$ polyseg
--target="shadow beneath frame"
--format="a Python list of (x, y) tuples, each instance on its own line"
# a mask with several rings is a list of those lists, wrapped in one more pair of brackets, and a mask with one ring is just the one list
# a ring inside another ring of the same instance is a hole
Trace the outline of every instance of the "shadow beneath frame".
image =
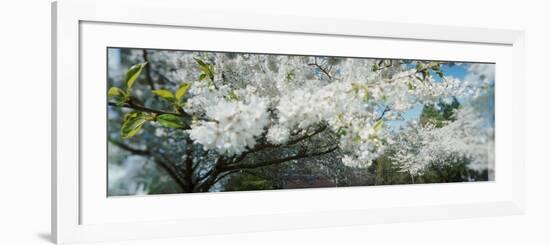
[(49, 233), (41, 233), (37, 234), (37, 237), (47, 242), (52, 243), (53, 243), (51, 234)]

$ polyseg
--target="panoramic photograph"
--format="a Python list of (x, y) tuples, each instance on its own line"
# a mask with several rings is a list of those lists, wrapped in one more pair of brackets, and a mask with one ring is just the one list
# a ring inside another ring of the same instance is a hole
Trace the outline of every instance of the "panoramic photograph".
[(494, 181), (495, 63), (354, 57), (289, 54), (273, 54), (108, 47), (107, 52), (106, 104), (107, 118), (107, 162), (107, 166), (108, 196), (298, 189), (307, 188), (326, 188)]

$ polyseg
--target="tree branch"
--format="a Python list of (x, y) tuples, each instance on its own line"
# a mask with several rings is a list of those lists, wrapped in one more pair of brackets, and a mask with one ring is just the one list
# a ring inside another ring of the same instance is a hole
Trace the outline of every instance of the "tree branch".
[(109, 139), (109, 142), (124, 150), (129, 152), (135, 155), (150, 156), (150, 152), (147, 150), (137, 149), (127, 145), (121, 142), (111, 139)]
[(299, 154), (288, 157), (278, 159), (259, 162), (255, 163), (245, 164), (235, 164), (226, 166), (221, 169), (223, 172), (238, 169), (251, 169), (268, 166), (285, 162), (293, 160), (297, 160), (305, 158), (316, 157), (314, 156), (319, 156), (330, 153), (334, 151), (339, 148), (336, 146), (331, 148), (327, 150), (319, 152), (307, 153), (309, 154), (303, 153)]
[(164, 75), (159, 71), (150, 67), (151, 69), (151, 71), (155, 72), (161, 79), (168, 83), (175, 84), (173, 85), (178, 85), (178, 83), (173, 81)]
[(177, 183), (182, 190), (186, 191), (189, 189), (188, 188), (184, 180), (184, 176), (181, 176), (181, 175), (178, 171), (173, 164), (168, 163), (155, 158), (155, 162), (168, 173), (173, 180)]
[(213, 169), (212, 169), (208, 171), (203, 175), (198, 177), (196, 181), (198, 183), (202, 182), (204, 180), (209, 177), (210, 174), (212, 173)]
[(330, 153), (334, 151), (339, 148), (336, 146), (324, 151), (311, 153), (303, 153), (288, 157), (272, 160), (248, 164), (241, 164), (225, 165), (226, 162), (223, 160), (217, 162), (213, 169), (208, 172), (205, 176), (208, 176), (204, 182), (200, 185), (198, 189), (204, 192), (208, 191), (212, 186), (224, 177), (232, 173), (237, 172), (241, 170), (247, 169), (251, 169), (273, 165), (283, 163), (288, 161), (319, 156)]
[(314, 66), (316, 67), (330, 79), (328, 80), (332, 80), (332, 77), (329, 71), (328, 71), (323, 67), (319, 64), (318, 65), (317, 57), (315, 57), (315, 62), (313, 63), (308, 63), (309, 66)]
[(391, 110), (389, 107), (389, 106), (386, 105), (384, 108), (384, 109), (381, 114), (382, 115), (380, 115), (374, 120), (377, 121), (381, 119), (385, 116), (385, 114)]
[(384, 80), (384, 82), (390, 83), (395, 82), (395, 81), (403, 78), (412, 77), (418, 73), (419, 72), (417, 69), (416, 71), (411, 73), (400, 76), (393, 77), (389, 79)]
[(214, 182), (214, 184), (218, 182), (228, 176), (234, 173), (241, 171), (242, 170), (233, 170), (231, 171), (225, 172), (225, 173), (218, 176)]
[[(280, 145), (276, 145), (267, 143), (268, 144), (259, 144), (257, 145), (252, 149), (248, 151), (233, 159), (232, 163), (237, 163), (243, 160), (249, 154), (272, 148), (280, 147)], [(310, 134), (306, 134), (290, 141), (285, 144), (287, 146), (293, 145), (300, 142), (301, 141), (308, 139), (322, 132), (326, 129), (327, 129), (327, 125), (323, 125)]]
[(393, 60), (388, 60), (390, 61), (389, 64), (385, 64), (385, 62), (384, 62), (385, 60), (381, 60), (381, 62), (382, 62), (386, 65), (382, 66), (377, 67), (379, 68), (374, 68), (373, 70), (374, 72), (389, 68), (393, 66)]
[(169, 114), (181, 117), (183, 116), (187, 116), (187, 114), (183, 115), (178, 113), (165, 111), (161, 110), (154, 109), (145, 107), (132, 102), (127, 102), (123, 104), (120, 106), (113, 102), (108, 102), (109, 107), (110, 106), (117, 107), (123, 107), (133, 109), (137, 111), (153, 113), (158, 114)]
[(185, 174), (184, 180), (185, 178), (185, 185), (189, 189), (185, 191), (192, 192), (194, 188), (193, 177), (194, 172), (193, 167), (193, 152), (191, 139), (187, 138), (186, 141), (187, 141), (186, 145), (187, 149), (186, 148), (185, 171), (186, 169)]
[(292, 145), (297, 143), (303, 140), (308, 139), (322, 132), (326, 129), (327, 129), (327, 125), (323, 125), (317, 129), (312, 133), (310, 134), (306, 134), (302, 136), (288, 142), (287, 141), (287, 145)]
[(182, 190), (186, 190), (186, 186), (183, 178), (174, 165), (160, 159), (158, 159), (152, 155), (150, 151), (146, 150), (137, 149), (130, 146), (119, 141), (113, 139), (109, 139), (109, 142), (124, 150), (136, 155), (140, 155), (149, 157), (154, 159), (155, 163), (167, 172), (172, 179)]
[(143, 56), (144, 61), (148, 63), (148, 66), (145, 67), (146, 71), (146, 78), (151, 90), (155, 90), (155, 87), (152, 79), (151, 72), (151, 63), (149, 62), (147, 50), (145, 49), (142, 50)]
[(198, 188), (197, 189), (202, 191), (205, 192), (209, 190), (215, 183), (215, 181), (219, 174), (221, 174), (224, 167), (226, 163), (225, 159), (223, 157), (219, 157), (216, 162), (216, 163), (212, 169), (205, 174), (205, 176), (208, 176), (205, 181), (201, 184), (196, 186), (198, 186)]
[[(427, 70), (432, 69), (433, 66), (432, 66), (428, 64), (423, 68), (421, 69), (415, 69), (415, 71), (410, 73), (399, 76), (393, 77), (389, 79), (384, 80), (384, 82), (391, 83), (395, 81), (403, 78), (412, 77), (419, 73), (421, 73)], [(441, 62), (438, 64), (446, 64), (442, 62)]]
[(108, 102), (109, 107), (110, 106), (117, 107), (122, 107), (129, 108), (134, 110), (143, 112), (154, 113), (158, 115), (163, 114), (168, 114), (177, 116), (185, 119), (187, 119), (183, 121), (183, 127), (179, 129), (185, 130), (190, 129), (189, 122), (191, 116), (185, 113), (183, 114), (178, 113), (154, 109), (145, 107), (141, 105), (135, 103), (130, 100), (130, 101), (125, 103), (121, 105), (119, 105), (113, 102)]

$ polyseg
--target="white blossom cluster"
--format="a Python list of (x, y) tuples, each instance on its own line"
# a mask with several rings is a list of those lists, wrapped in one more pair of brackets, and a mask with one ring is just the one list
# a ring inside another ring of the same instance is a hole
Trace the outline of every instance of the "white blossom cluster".
[[(252, 148), (261, 140), (277, 145), (284, 145), (300, 132), (308, 133), (324, 124), (337, 138), (337, 145), (341, 151), (343, 164), (352, 167), (366, 167), (389, 147), (398, 150), (394, 159), (411, 172), (416, 172), (423, 168), (429, 160), (455, 153), (471, 158), (474, 166), (481, 168), (487, 165), (487, 145), (491, 145), (489, 132), (478, 132), (488, 127), (480, 126), (473, 110), (463, 109), (458, 112), (457, 120), (439, 128), (412, 123), (406, 128), (397, 132), (392, 131), (386, 122), (403, 119), (403, 113), (420, 104), (433, 103), (454, 97), (465, 98), (478, 96), (480, 92), (480, 84), (448, 77), (437, 82), (432, 76), (420, 80), (416, 70), (404, 65), (397, 65), (381, 71), (372, 71), (373, 59), (337, 59), (300, 56), (180, 52), (173, 51), (152, 52), (150, 59), (158, 64), (155, 68), (172, 80), (192, 82), (184, 107), (185, 112), (194, 116), (196, 120), (188, 131), (192, 140), (207, 150), (214, 150), (222, 155), (233, 156), (241, 154)], [(200, 72), (194, 60), (197, 56), (214, 65), (215, 75), (213, 81), (198, 80)]]
[(228, 94), (229, 90), (229, 86), (222, 86), (217, 89), (205, 81), (195, 81), (191, 87), (189, 91), (190, 96), (186, 102), (185, 111), (190, 114), (196, 115), (197, 114), (204, 114), (209, 107), (216, 104), (223, 103), (225, 101), (224, 97)]
[(247, 103), (240, 101), (231, 101), (221, 100), (216, 104), (211, 105), (206, 108), (206, 116), (215, 121), (201, 121), (189, 131), (191, 139), (203, 146), (205, 150), (214, 150), (221, 154), (230, 156), (240, 154), (252, 147), (256, 144), (256, 137), (263, 133), (264, 129), (268, 122), (267, 105), (265, 101), (258, 97), (254, 97)]
[(317, 86), (313, 84), (305, 86), (281, 97), (277, 108), (279, 123), (286, 127), (304, 129), (323, 121), (330, 122), (334, 122), (339, 115), (360, 113), (361, 110), (366, 104), (353, 94), (351, 83), (335, 82), (322, 86)]
[(439, 129), (430, 124), (422, 126), (418, 121), (411, 123), (397, 135), (394, 141), (396, 144), (392, 147), (397, 151), (392, 158), (403, 166), (403, 169), (414, 174), (418, 173), (427, 166), (434, 161), (442, 159), (456, 159), (460, 157), (468, 159), (471, 161), (468, 167), (475, 170), (486, 170), (493, 171), (494, 166), (493, 162), (494, 152), (494, 147), (493, 128), (486, 124), (475, 110), (470, 107), (467, 107), (456, 111), (456, 120), (448, 123)]
[(342, 160), (343, 164), (350, 167), (366, 167), (370, 165), (372, 161), (381, 155), (385, 147), (384, 143), (387, 139), (388, 135), (383, 132), (382, 129), (375, 129), (372, 124), (354, 120), (356, 121), (352, 121), (351, 126), (347, 128), (346, 134), (340, 137), (340, 147), (347, 153)]
[(288, 128), (277, 125), (270, 128), (266, 136), (268, 141), (273, 144), (278, 145), (284, 144), (288, 141), (290, 136), (290, 132)]
[(371, 82), (369, 88), (372, 94), (372, 98), (376, 101), (384, 101), (392, 110), (393, 119), (399, 118), (400, 114), (410, 109), (418, 104), (436, 103), (441, 100), (448, 100), (454, 97), (469, 98), (474, 97), (479, 95), (481, 87), (476, 84), (472, 84), (469, 80), (462, 81), (452, 77), (445, 77), (443, 82), (438, 82), (432, 77), (428, 77), (423, 80), (416, 77), (414, 69), (404, 70), (393, 75), (391, 79), (378, 79)]
[(339, 146), (341, 150), (348, 153), (348, 159), (353, 159), (354, 163), (346, 164), (350, 161), (342, 161), (347, 165), (356, 167), (363, 166), (368, 166), (372, 160), (380, 155), (383, 149), (383, 144), (381, 129), (375, 130), (374, 127), (376, 114), (366, 98), (364, 89), (353, 89), (359, 85), (349, 82), (334, 82), (323, 86), (306, 86), (285, 96), (281, 97), (279, 104), (277, 105), (278, 127), (285, 127), (291, 130), (302, 129), (306, 129), (321, 123), (326, 123), (332, 131), (339, 135)]

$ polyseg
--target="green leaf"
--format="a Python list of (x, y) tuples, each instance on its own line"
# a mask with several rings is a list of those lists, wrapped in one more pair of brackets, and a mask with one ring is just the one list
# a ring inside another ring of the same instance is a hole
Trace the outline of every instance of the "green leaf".
[(372, 67), (372, 71), (376, 71), (379, 70), (379, 66), (376, 62)]
[(408, 85), (408, 89), (410, 90), (414, 90), (415, 88), (413, 84), (411, 84), (413, 83), (409, 81), (407, 84)]
[(134, 118), (140, 115), (142, 113), (135, 111), (131, 111), (124, 115), (123, 120), (124, 121), (126, 121), (132, 118)]
[(440, 78), (444, 78), (444, 75), (442, 71), (436, 71), (436, 73)]
[(111, 87), (108, 91), (108, 95), (109, 97), (126, 96), (126, 93), (121, 89), (117, 87)]
[(293, 80), (295, 77), (295, 71), (294, 69), (290, 71), (289, 71), (286, 76), (286, 80), (289, 81)]
[(127, 101), (128, 97), (127, 93), (121, 89), (117, 87), (111, 87), (108, 92), (108, 96), (114, 100), (118, 106), (120, 106), (124, 104)]
[(143, 62), (145, 63), (141, 63), (133, 65), (127, 72), (126, 77), (126, 82), (128, 91), (131, 89), (135, 81), (136, 81), (140, 74), (142, 70), (147, 64), (147, 62)]
[(425, 65), (423, 63), (419, 62), (418, 62), (416, 66), (416, 70), (419, 71), (423, 70), (425, 67)]
[(359, 93), (360, 85), (356, 83), (352, 83), (351, 86), (352, 84), (352, 89), (355, 94), (358, 94)]
[(184, 97), (187, 93), (189, 89), (190, 89), (192, 84), (190, 83), (182, 83), (177, 90), (176, 89), (175, 96), (176, 100), (180, 101), (182, 97)]
[(117, 97), (113, 97), (114, 101), (115, 102), (117, 106), (122, 106), (128, 101), (128, 97), (116, 96)]
[(234, 92), (236, 91), (232, 89), (232, 90), (229, 91), (226, 97), (228, 100), (235, 101), (239, 99), (238, 95)]
[(206, 67), (207, 65), (205, 62), (198, 58), (193, 58), (198, 64), (198, 65), (202, 67)]
[(163, 126), (173, 128), (182, 128), (183, 126), (183, 124), (178, 116), (171, 114), (164, 114), (157, 116), (157, 121)]
[(379, 131), (380, 130), (382, 126), (384, 121), (381, 119), (379, 120), (375, 123), (373, 127), (375, 131)]
[(135, 136), (141, 129), (145, 122), (152, 119), (151, 116), (145, 113), (139, 112), (129, 112), (124, 116), (124, 120), (121, 129), (121, 133), (122, 137), (126, 139)]
[(422, 70), (421, 74), (422, 76), (422, 80), (425, 81), (426, 79), (427, 78), (431, 76), (431, 75), (428, 70)]
[(201, 81), (208, 77), (213, 83), (214, 79), (214, 65), (207, 63), (202, 60), (198, 58), (193, 58), (197, 63), (200, 67), (201, 72), (202, 72), (199, 77), (199, 81), (200, 79)]
[(174, 102), (175, 100), (174, 94), (171, 91), (167, 90), (160, 89), (158, 90), (153, 90), (152, 93), (170, 102)]
[(204, 73), (202, 73), (199, 77), (199, 81), (201, 81), (205, 79), (207, 75)]
[(345, 129), (346, 128), (340, 127), (336, 132), (337, 135), (341, 136), (345, 136), (347, 133)]
[(214, 67), (211, 63), (208, 67), (207, 73), (211, 81), (214, 81)]

